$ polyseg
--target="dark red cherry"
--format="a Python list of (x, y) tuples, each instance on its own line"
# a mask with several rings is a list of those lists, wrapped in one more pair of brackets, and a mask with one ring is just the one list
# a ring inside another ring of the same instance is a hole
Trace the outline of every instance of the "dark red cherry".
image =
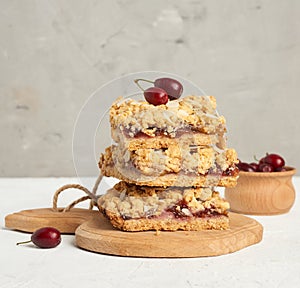
[(56, 229), (52, 227), (46, 227), (39, 229), (32, 234), (31, 241), (36, 245), (41, 248), (51, 248), (55, 247), (60, 244), (61, 240), (61, 236), (60, 232)]
[(284, 167), (282, 167), (274, 169), (274, 172), (283, 172), (288, 170)]
[(259, 165), (259, 170), (257, 171), (262, 172), (273, 172), (274, 170), (274, 169), (271, 165), (266, 163), (263, 163)]
[(40, 248), (53, 248), (60, 244), (61, 240), (61, 236), (60, 232), (56, 229), (52, 227), (45, 227), (37, 230), (33, 233), (31, 237), (31, 241), (21, 242), (17, 243), (17, 245), (32, 242), (37, 246)]
[(264, 163), (266, 163), (270, 165), (275, 169), (283, 167), (285, 165), (285, 161), (280, 155), (276, 154), (267, 154), (264, 158)]
[(183, 91), (183, 87), (181, 83), (178, 81), (174, 79), (170, 78), (159, 78), (154, 81), (154, 86), (162, 89), (166, 91), (170, 100), (179, 99)]
[(151, 104), (156, 105), (154, 106), (165, 104), (168, 102), (168, 95), (166, 91), (160, 88), (156, 87), (150, 87), (144, 91), (144, 96), (147, 101)]
[(237, 164), (238, 168), (242, 171), (249, 172), (255, 172), (255, 171), (251, 166), (250, 164), (244, 162), (240, 162)]
[(249, 164), (253, 169), (254, 171), (258, 171), (259, 169), (259, 164), (258, 164), (254, 162), (253, 162)]
[(259, 160), (258, 165), (260, 165), (265, 163), (265, 157), (263, 157)]

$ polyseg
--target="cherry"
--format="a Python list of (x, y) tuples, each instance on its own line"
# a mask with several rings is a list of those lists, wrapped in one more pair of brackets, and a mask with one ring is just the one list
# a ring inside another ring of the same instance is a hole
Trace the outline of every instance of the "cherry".
[(255, 171), (251, 165), (247, 163), (243, 162), (239, 162), (237, 165), (238, 167), (241, 171), (250, 172), (255, 172)]
[(274, 169), (275, 172), (283, 172), (288, 170), (284, 167), (282, 167)]
[(183, 91), (183, 87), (181, 83), (178, 81), (174, 79), (170, 78), (159, 78), (154, 81), (154, 86), (162, 89), (166, 91), (170, 100), (174, 100), (180, 98), (181, 95)]
[(267, 154), (264, 158), (264, 163), (266, 163), (270, 165), (275, 169), (283, 167), (285, 164), (285, 162), (283, 158), (277, 154)]
[(17, 243), (17, 245), (24, 244), (32, 242), (37, 246), (40, 248), (53, 248), (60, 244), (61, 240), (61, 236), (60, 232), (56, 229), (52, 227), (45, 227), (37, 230), (32, 234), (31, 239), (30, 241), (21, 242)]
[[(142, 81), (154, 84), (154, 88), (158, 88), (164, 90), (170, 100), (174, 100), (179, 98), (181, 95), (183, 91), (183, 87), (181, 83), (175, 79), (169, 78), (163, 77), (165, 78), (159, 78), (154, 81), (152, 81), (145, 79), (135, 79), (134, 81), (140, 89), (144, 91), (144, 95), (147, 101), (152, 104), (154, 103), (150, 102), (149, 102), (145, 95), (145, 93), (149, 88), (146, 90), (142, 89), (144, 88), (139, 84), (139, 81)], [(160, 105), (160, 104), (153, 104), (156, 105)], [(163, 104), (167, 103), (166, 102), (164, 103), (160, 103)]]
[(253, 169), (255, 172), (259, 171), (259, 164), (258, 164), (254, 162), (253, 162), (249, 164)]
[(254, 156), (254, 160), (258, 162), (258, 165), (265, 163), (265, 157), (262, 157), (259, 161), (255, 155)]
[(241, 162), (240, 159), (238, 165), (237, 163), (238, 168), (242, 171), (255, 172), (276, 172), (287, 171), (285, 167), (284, 168), (285, 162), (284, 160), (280, 155), (276, 154), (269, 154), (267, 152), (265, 157), (262, 157), (259, 161), (254, 155), (254, 159), (259, 163), (253, 162), (249, 164), (245, 162)]
[(144, 96), (147, 101), (151, 104), (156, 105), (154, 106), (165, 104), (168, 102), (168, 97), (167, 93), (163, 89), (156, 87), (150, 87), (144, 91)]
[(269, 164), (265, 163), (263, 163), (259, 165), (259, 170), (257, 171), (262, 172), (272, 172), (274, 171), (274, 167)]

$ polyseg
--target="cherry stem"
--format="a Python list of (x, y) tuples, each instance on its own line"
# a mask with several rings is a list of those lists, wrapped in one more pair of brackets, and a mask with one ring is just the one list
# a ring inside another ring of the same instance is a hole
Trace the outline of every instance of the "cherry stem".
[(143, 81), (146, 82), (154, 84), (153, 83), (155, 82), (145, 79), (135, 79), (134, 81), (137, 86), (143, 91), (145, 91), (145, 89), (143, 89), (143, 88), (139, 83), (139, 81)]
[[(259, 161), (256, 156), (255, 154), (253, 158), (254, 158), (254, 160), (258, 162)], [(270, 154), (266, 152), (266, 156), (268, 156)]]
[(27, 241), (21, 242), (16, 243), (16, 245), (20, 245), (25, 244), (32, 242), (31, 240)]

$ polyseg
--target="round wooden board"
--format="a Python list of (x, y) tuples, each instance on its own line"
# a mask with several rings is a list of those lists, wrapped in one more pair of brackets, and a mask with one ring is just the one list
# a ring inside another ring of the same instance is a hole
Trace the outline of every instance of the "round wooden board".
[(101, 215), (95, 217), (79, 226), (75, 232), (76, 244), (78, 247), (95, 252), (122, 256), (145, 257), (173, 258), (215, 256), (231, 253), (261, 241), (263, 233), (263, 229), (262, 225), (253, 219), (239, 214), (229, 213), (230, 221), (230, 230), (224, 230), (188, 231), (179, 231), (173, 232), (165, 231), (155, 232), (157, 231), (135, 232), (125, 232), (113, 228), (109, 221)]
[(67, 212), (57, 212), (50, 208), (41, 208), (35, 209), (25, 210), (11, 214), (7, 215), (5, 218), (5, 227), (11, 229), (17, 230), (25, 232), (33, 232), (40, 228), (49, 226), (54, 227), (60, 231), (61, 233), (74, 234), (77, 227), (91, 218), (96, 215), (101, 213), (97, 210), (93, 210), (77, 208), (74, 208)]

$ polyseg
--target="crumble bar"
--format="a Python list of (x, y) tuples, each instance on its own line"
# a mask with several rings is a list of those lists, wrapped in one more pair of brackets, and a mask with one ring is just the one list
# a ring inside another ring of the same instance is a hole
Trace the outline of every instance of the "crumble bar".
[(216, 111), (216, 99), (212, 96), (195, 96), (191, 95), (177, 100), (170, 101), (166, 104), (155, 106), (145, 101), (138, 101), (131, 99), (126, 99), (120, 98), (111, 106), (110, 113), (110, 121), (112, 129), (120, 129), (126, 137), (133, 138), (145, 135), (151, 137), (155, 137), (160, 135), (164, 135), (173, 138), (184, 133), (197, 132), (208, 134), (222, 134), (226, 133), (225, 120), (224, 116), (219, 116)]
[(213, 173), (217, 174), (227, 170), (234, 165), (238, 163), (237, 155), (234, 149), (217, 150), (212, 147), (207, 147), (186, 145), (182, 146), (178, 145), (171, 145), (167, 148), (163, 149), (145, 149), (141, 148), (134, 151), (129, 151), (125, 148), (121, 146), (113, 146), (110, 147), (113, 160), (117, 168), (124, 167), (133, 168), (139, 170), (141, 174), (148, 175), (162, 175), (168, 173), (177, 173), (181, 171), (185, 173), (191, 173), (195, 172), (204, 175), (208, 173)]
[(111, 222), (113, 226), (122, 230), (129, 231), (158, 230), (193, 230), (216, 229), (227, 229), (229, 225), (229, 221), (227, 216), (229, 207), (228, 202), (221, 198), (218, 192), (209, 187), (203, 188), (191, 188), (173, 187), (168, 189), (164, 189), (160, 187), (149, 187), (132, 185), (122, 181), (117, 184), (98, 200), (98, 206), (100, 210)]
[(136, 167), (131, 163), (125, 166), (125, 161), (128, 160), (121, 157), (114, 156), (112, 152), (112, 147), (108, 147), (105, 151), (105, 153), (100, 156), (99, 167), (103, 175), (109, 177), (114, 177), (124, 181), (138, 185), (170, 187), (168, 186), (192, 187), (190, 186), (198, 187), (217, 186), (232, 187), (236, 185), (238, 174), (238, 170), (234, 163), (234, 162), (224, 171), (218, 171), (208, 170), (206, 174), (201, 174), (197, 171), (189, 172), (190, 171), (185, 172), (181, 170), (178, 172), (167, 172), (164, 174), (153, 174), (145, 175)]

